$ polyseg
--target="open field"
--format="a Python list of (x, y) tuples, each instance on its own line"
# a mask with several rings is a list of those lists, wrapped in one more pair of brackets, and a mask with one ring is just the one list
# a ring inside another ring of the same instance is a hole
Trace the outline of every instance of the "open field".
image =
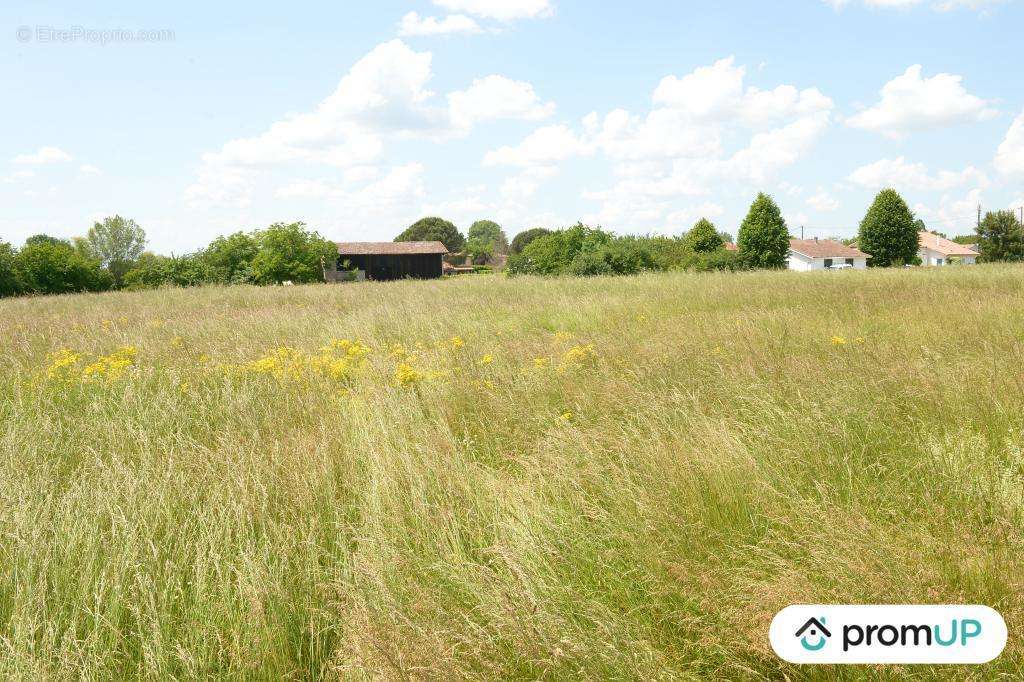
[[(0, 301), (0, 676), (10, 677), (474, 678), (801, 679), (1021, 677), (1024, 663), (1024, 268), (982, 267), (832, 273), (668, 274), (616, 279), (545, 280), (480, 277), (449, 281), (273, 288), (214, 288)], [(1011, 642), (998, 662), (979, 668), (798, 669), (778, 661), (765, 635), (776, 610), (797, 603), (981, 603), (998, 608), (1007, 620)]]

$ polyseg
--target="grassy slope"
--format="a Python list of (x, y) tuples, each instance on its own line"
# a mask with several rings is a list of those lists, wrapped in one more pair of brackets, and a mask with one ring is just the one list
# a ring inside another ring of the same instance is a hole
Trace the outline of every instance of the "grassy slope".
[[(857, 677), (865, 670), (792, 668), (774, 658), (765, 637), (772, 614), (790, 603), (985, 603), (1002, 610), (1011, 631), (1010, 646), (999, 661), (982, 669), (892, 668), (871, 671), (876, 677), (1024, 675), (1024, 539), (1024, 283), (1020, 267), (822, 274), (662, 275), (620, 279), (544, 281), (473, 278), (455, 281), (261, 289), (237, 287), (0, 301), (0, 675), (279, 676), (694, 678)], [(359, 338), (373, 349), (366, 367), (344, 382), (230, 371), (283, 344), (310, 352), (334, 338)], [(119, 379), (83, 383), (44, 380), (47, 354), (62, 347), (104, 355), (124, 345), (137, 346), (136, 364)], [(395, 386), (393, 343), (416, 353), (408, 365), (435, 375), (408, 389)], [(596, 358), (566, 352), (593, 343)]]

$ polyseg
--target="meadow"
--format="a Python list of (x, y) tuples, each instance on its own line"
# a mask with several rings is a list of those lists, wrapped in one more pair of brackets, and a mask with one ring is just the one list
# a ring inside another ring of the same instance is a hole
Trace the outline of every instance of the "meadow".
[[(252, 679), (1021, 679), (1024, 667), (1024, 268), (996, 266), (825, 273), (656, 274), (621, 278), (559, 279), (480, 277), (440, 281), (260, 288), (240, 286), (0, 300), (0, 675), (6, 679), (213, 678)], [(767, 643), (767, 626), (777, 610), (792, 603), (979, 603), (1001, 611), (1011, 636), (1001, 659), (982, 667), (797, 668), (777, 660)]]

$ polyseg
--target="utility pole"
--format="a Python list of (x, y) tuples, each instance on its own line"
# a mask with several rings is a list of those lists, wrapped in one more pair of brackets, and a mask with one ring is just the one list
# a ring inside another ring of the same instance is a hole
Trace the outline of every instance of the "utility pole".
[(977, 227), (980, 228), (981, 223), (981, 219), (982, 207), (980, 203), (979, 202), (978, 207)]
[(804, 227), (805, 226), (801, 225), (801, 240), (805, 239), (804, 238)]

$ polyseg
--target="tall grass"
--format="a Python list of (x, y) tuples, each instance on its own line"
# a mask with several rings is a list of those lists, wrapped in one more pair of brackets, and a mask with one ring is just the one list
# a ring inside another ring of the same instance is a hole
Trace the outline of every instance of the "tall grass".
[[(260, 289), (240, 287), (0, 301), (0, 675), (7, 678), (346, 678), (697, 679), (1018, 678), (1024, 674), (1024, 436), (1024, 269), (981, 267), (809, 274), (663, 275), (585, 280), (472, 278), (449, 281)], [(1012, 635), (1001, 659), (979, 668), (799, 668), (779, 662), (767, 644), (768, 623), (779, 608), (799, 603), (979, 603), (1000, 609)], [(336, 378), (298, 362), (292, 372), (253, 363), (281, 346), (306, 359), (334, 339), (360, 340), (371, 352)], [(128, 345), (136, 350), (128, 367), (82, 379), (83, 367)], [(63, 347), (83, 356), (65, 372), (46, 373)]]

